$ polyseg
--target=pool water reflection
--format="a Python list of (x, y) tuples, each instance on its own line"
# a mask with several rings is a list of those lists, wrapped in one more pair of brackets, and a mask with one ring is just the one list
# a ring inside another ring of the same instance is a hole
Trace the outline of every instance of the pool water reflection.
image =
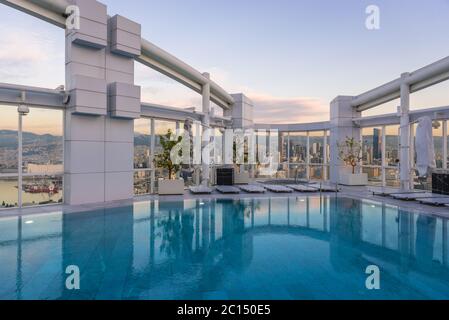
[[(228, 200), (188, 200), (180, 202), (141, 202), (130, 206), (75, 214), (51, 213), (44, 215), (0, 219), (0, 299), (449, 299), (447, 220), (403, 211), (395, 207), (346, 198), (292, 198)], [(80, 290), (69, 291), (65, 286), (66, 277), (65, 268), (70, 265), (79, 266), (81, 273)], [(381, 271), (381, 290), (367, 290), (365, 269), (370, 265), (378, 265)]]

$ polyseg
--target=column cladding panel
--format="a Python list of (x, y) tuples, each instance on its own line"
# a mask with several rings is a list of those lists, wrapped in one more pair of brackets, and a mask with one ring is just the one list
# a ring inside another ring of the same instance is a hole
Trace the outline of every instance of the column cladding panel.
[(252, 101), (248, 97), (243, 94), (233, 94), (232, 96), (235, 101), (234, 105), (228, 110), (224, 110), (224, 116), (232, 117), (233, 121), (233, 128), (253, 128), (254, 126), (253, 113), (254, 105)]

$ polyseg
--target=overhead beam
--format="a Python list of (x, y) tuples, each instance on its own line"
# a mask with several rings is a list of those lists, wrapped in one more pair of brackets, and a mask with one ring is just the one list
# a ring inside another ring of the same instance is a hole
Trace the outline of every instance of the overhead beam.
[[(65, 93), (58, 90), (56, 90), (41, 88), (25, 86), (10, 84), (0, 83), (0, 104), (5, 104), (17, 106), (22, 103), (24, 103), (29, 106), (45, 107), (54, 108), (64, 108), (64, 99)], [(22, 93), (25, 93), (26, 100), (22, 102)]]
[(399, 78), (362, 94), (356, 97), (352, 100), (351, 105), (357, 109), (357, 111), (364, 111), (375, 107), (379, 105), (396, 99), (400, 97), (400, 88), (403, 83), (407, 84), (410, 88), (411, 93), (416, 92), (449, 79), (449, 56), (436, 62), (410, 73), (410, 75), (404, 79)]
[[(202, 85), (188, 77), (182, 74), (154, 59), (148, 56), (142, 55), (138, 57), (137, 56), (136, 61), (141, 63), (174, 80), (180, 83), (194, 91), (201, 94), (202, 90)], [(211, 92), (211, 101), (219, 106), (224, 109), (230, 109), (230, 104), (221, 98), (216, 95), (216, 92)]]
[(212, 101), (224, 109), (229, 109), (234, 102), (234, 100), (231, 95), (214, 82), (207, 78), (201, 73), (192, 67), (152, 43), (142, 38), (142, 55), (137, 60), (139, 61), (150, 62), (148, 65), (165, 74), (173, 79), (182, 83), (197, 92), (201, 93), (201, 88), (198, 92), (198, 87), (202, 88), (206, 84), (210, 83), (211, 99)]
[(141, 112), (142, 116), (168, 120), (174, 120), (185, 121), (186, 119), (190, 119), (200, 121), (203, 116), (203, 113), (198, 113), (192, 110), (178, 108), (167, 106), (155, 104), (147, 103), (141, 103)]

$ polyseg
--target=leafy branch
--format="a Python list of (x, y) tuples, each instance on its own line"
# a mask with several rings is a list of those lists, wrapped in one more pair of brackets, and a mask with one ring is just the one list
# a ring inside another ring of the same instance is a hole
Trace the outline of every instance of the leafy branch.
[(344, 162), (348, 165), (352, 166), (352, 173), (355, 174), (355, 169), (356, 167), (362, 159), (361, 151), (362, 149), (362, 144), (360, 141), (356, 141), (355, 138), (346, 137), (346, 139), (343, 144), (336, 143), (338, 147), (339, 153), (339, 159)]
[[(160, 136), (160, 143), (162, 147), (163, 151), (155, 156), (154, 162), (156, 167), (161, 168), (167, 169), (169, 174), (169, 179), (174, 179), (176, 173), (180, 170), (182, 163), (173, 163), (171, 155), (172, 149), (176, 147), (181, 142), (183, 138), (182, 136), (176, 137), (170, 129), (165, 135)], [(182, 157), (182, 149), (181, 147), (177, 155), (177, 156)]]

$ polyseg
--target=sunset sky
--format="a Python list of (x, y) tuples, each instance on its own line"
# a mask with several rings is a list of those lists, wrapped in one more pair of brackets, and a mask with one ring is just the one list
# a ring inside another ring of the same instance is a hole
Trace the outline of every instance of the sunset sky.
[[(203, 0), (130, 1), (104, 0), (111, 15), (119, 13), (141, 23), (144, 37), (201, 71), (211, 73), (211, 77), (230, 93), (244, 92), (255, 102), (256, 122), (286, 123), (320, 121), (328, 120), (329, 103), (336, 95), (356, 95), (396, 78), (403, 72), (414, 70), (449, 55), (449, 42), (446, 37), (449, 26), (449, 0), (392, 0), (372, 1), (350, 0), (244, 0), (211, 0), (207, 3)], [(54, 88), (64, 83), (64, 30), (0, 4), (0, 82), (25, 84)], [(141, 85), (144, 101), (179, 107), (200, 107), (200, 96), (170, 79), (136, 63), (136, 84)], [(449, 83), (445, 83), (412, 96), (412, 109), (445, 105), (449, 105)], [(365, 28), (365, 8), (371, 4), (378, 5), (381, 13), (380, 30), (371, 31)], [(366, 114), (394, 113), (396, 101)]]

